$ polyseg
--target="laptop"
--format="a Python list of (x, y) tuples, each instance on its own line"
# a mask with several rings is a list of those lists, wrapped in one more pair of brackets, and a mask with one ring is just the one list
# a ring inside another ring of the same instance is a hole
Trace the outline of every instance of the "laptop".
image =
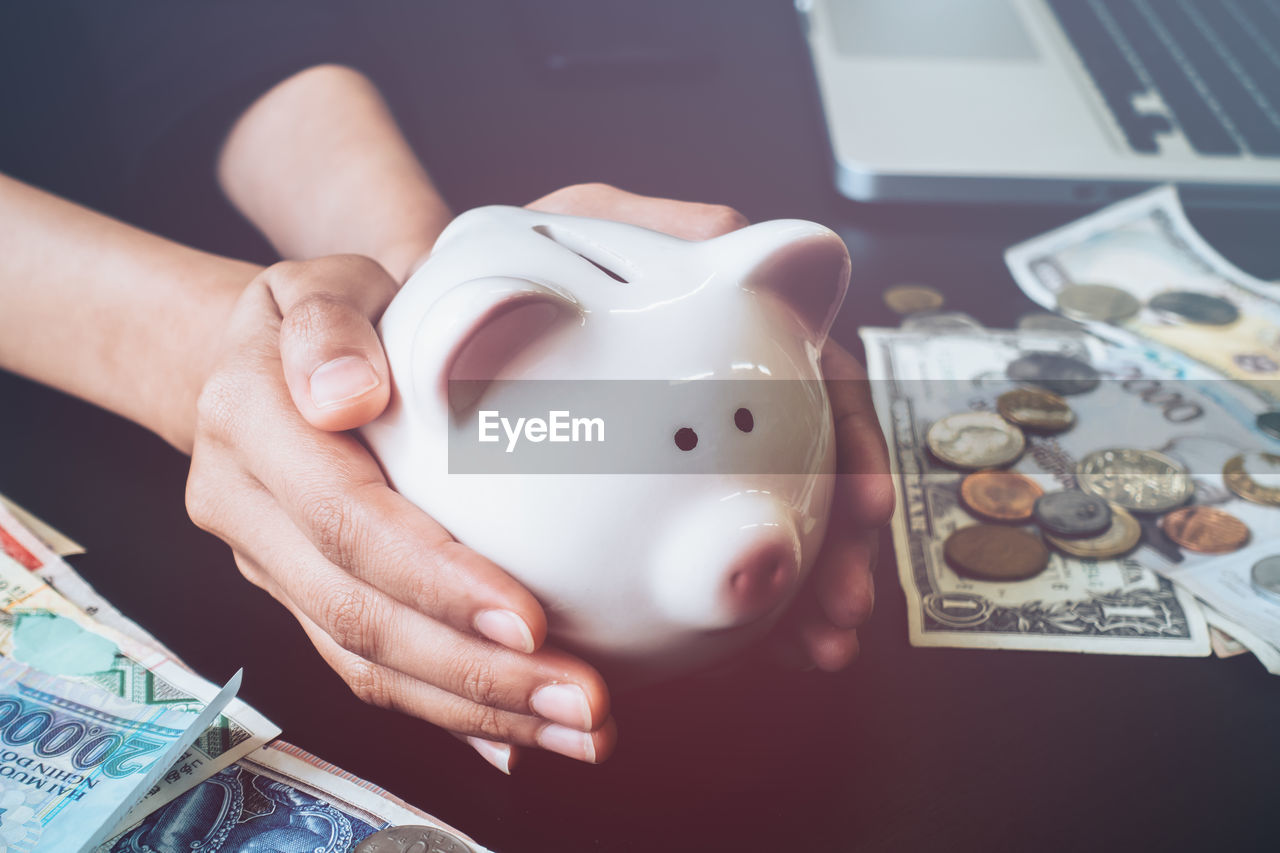
[(1187, 205), (1280, 207), (1280, 0), (796, 0), (809, 44), (836, 163), (836, 183), (843, 194), (860, 201), (1046, 203), (1093, 204), (1127, 196), (1153, 185), (1174, 182)]

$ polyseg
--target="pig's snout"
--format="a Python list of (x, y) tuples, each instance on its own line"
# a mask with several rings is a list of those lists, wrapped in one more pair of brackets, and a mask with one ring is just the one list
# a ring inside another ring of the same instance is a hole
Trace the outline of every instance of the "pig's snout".
[(796, 569), (793, 549), (786, 543), (767, 539), (751, 546), (731, 567), (724, 592), (731, 610), (745, 619), (768, 612), (789, 593)]
[(711, 630), (740, 626), (757, 620), (777, 610), (792, 595), (799, 580), (800, 544), (792, 514), (786, 506), (767, 494), (741, 494), (685, 514), (671, 527), (660, 550), (655, 593), (659, 607), (672, 621), (691, 628)]

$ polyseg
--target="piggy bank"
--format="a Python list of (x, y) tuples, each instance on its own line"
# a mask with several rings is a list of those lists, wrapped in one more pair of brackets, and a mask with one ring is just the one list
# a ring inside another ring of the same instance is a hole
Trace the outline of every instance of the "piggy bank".
[(764, 633), (784, 610), (817, 556), (827, 525), (835, 467), (832, 416), (820, 369), (821, 350), (848, 286), (850, 258), (839, 236), (818, 224), (795, 220), (764, 222), (700, 243), (629, 225), (494, 206), (463, 213), (442, 233), (432, 253), (393, 300), (379, 323), (393, 385), (390, 405), (363, 433), (393, 487), (446, 527), (457, 540), (489, 558), (525, 585), (546, 608), (551, 642), (585, 657), (618, 683), (649, 682), (719, 663)]

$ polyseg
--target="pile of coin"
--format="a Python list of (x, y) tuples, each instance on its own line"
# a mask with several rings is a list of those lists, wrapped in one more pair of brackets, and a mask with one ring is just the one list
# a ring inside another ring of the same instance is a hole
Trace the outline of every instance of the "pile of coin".
[[(1057, 296), (1059, 310), (1067, 317), (1076, 320), (1118, 324), (1134, 316), (1145, 306), (1128, 291), (1105, 284), (1072, 284), (1062, 289)], [(1236, 322), (1241, 315), (1237, 306), (1223, 297), (1192, 291), (1171, 290), (1157, 294), (1147, 301), (1145, 307), (1170, 322), (1212, 326), (1225, 326)]]
[[(1010, 364), (1007, 375), (1030, 384), (999, 395), (995, 412), (975, 411), (957, 412), (938, 419), (929, 428), (925, 440), (933, 456), (950, 467), (971, 472), (960, 482), (961, 503), (980, 523), (957, 530), (944, 542), (944, 556), (957, 572), (980, 579), (1007, 581), (1032, 577), (1048, 567), (1051, 549), (1075, 558), (1114, 559), (1136, 549), (1143, 536), (1143, 525), (1135, 515), (1151, 515), (1163, 536), (1180, 548), (1203, 553), (1226, 553), (1243, 547), (1250, 539), (1250, 530), (1240, 519), (1218, 508), (1186, 505), (1194, 493), (1194, 482), (1184, 466), (1158, 451), (1133, 448), (1107, 448), (1085, 455), (1075, 470), (1078, 488), (1046, 493), (1032, 478), (1007, 470), (1024, 452), (1028, 435), (1063, 432), (1075, 425), (1076, 415), (1064, 397), (1093, 390), (1100, 378), (1085, 362), (1052, 353), (1031, 353)], [(1224, 468), (1225, 483), (1238, 495), (1252, 501), (1280, 506), (1280, 455), (1253, 453), (1233, 457)]]

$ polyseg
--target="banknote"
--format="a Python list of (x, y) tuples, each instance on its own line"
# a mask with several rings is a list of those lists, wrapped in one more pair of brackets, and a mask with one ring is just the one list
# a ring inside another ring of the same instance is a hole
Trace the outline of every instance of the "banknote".
[(23, 523), (20, 516), (12, 511), (13, 505), (0, 506), (0, 548), (14, 560), (36, 574), (62, 596), (97, 621), (162, 652), (172, 660), (181, 663), (178, 657), (151, 634), (124, 615), (104, 598), (33, 530)]
[(0, 657), (0, 838), (6, 851), (89, 851), (102, 842), (178, 754), (183, 753), (209, 721), (235, 696), (238, 675), (202, 713), (128, 701), (92, 685), (47, 674), (6, 657)]
[[(130, 701), (166, 708), (200, 711), (214, 698), (218, 688), (171, 660), (164, 653), (97, 622), (56, 592), (38, 576), (6, 555), (0, 556), (0, 653), (52, 674), (89, 682)], [(167, 802), (279, 734), (280, 730), (238, 698), (195, 740), (128, 816), (134, 820)]]
[(347, 853), (364, 838), (387, 827), (409, 825), (431, 826), (455, 836), (460, 848), (480, 853), (488, 852), (470, 838), (364, 780), (347, 773), (287, 743), (276, 741), (225, 769), (100, 847), (101, 853), (135, 853), (152, 850), (296, 850), (311, 853)]
[(1133, 347), (1145, 342), (1177, 351), (1244, 385), (1273, 406), (1280, 401), (1280, 285), (1253, 277), (1226, 260), (1201, 237), (1187, 219), (1173, 187), (1162, 187), (1110, 206), (1077, 221), (1009, 248), (1004, 258), (1017, 283), (1030, 298), (1052, 311), (1059, 307), (1059, 296), (1072, 285), (1107, 285), (1130, 293), (1137, 300), (1136, 313), (1110, 322), (1082, 319), (1091, 332), (1124, 346)]
[(1214, 624), (1206, 610), (1205, 615), (1209, 625), (1211, 646), (1215, 656), (1222, 658), (1228, 658), (1250, 653), (1249, 649), (1231, 636), (1223, 629)]
[(1254, 655), (1266, 670), (1273, 675), (1280, 675), (1280, 648), (1267, 642), (1244, 626), (1231, 620), (1212, 607), (1202, 602), (1202, 609), (1210, 627), (1228, 635), (1230, 639)]
[[(1280, 544), (1273, 538), (1263, 538), (1241, 550), (1192, 565), (1166, 569), (1167, 575), (1209, 605), (1224, 617), (1273, 647), (1280, 648), (1280, 600), (1257, 589), (1251, 579), (1251, 569), (1261, 561), (1280, 554)], [(1237, 633), (1231, 635), (1248, 647), (1246, 639)]]
[(0, 494), (0, 506), (4, 507), (56, 554), (62, 557), (71, 556), (85, 553), (85, 548), (67, 535), (48, 524), (3, 494)]
[[(1181, 384), (1178, 417), (1198, 411), (1189, 421), (1169, 420), (1167, 395), (1149, 403), (1133, 390), (1163, 378), (1143, 362), (1092, 336), (1041, 332), (919, 333), (888, 329), (862, 329), (869, 377), (897, 479), (899, 504), (893, 531), (900, 577), (908, 602), (911, 643), (924, 646), (1004, 648), (1131, 654), (1201, 656), (1210, 653), (1207, 625), (1194, 597), (1151, 568), (1153, 556), (1150, 545), (1117, 560), (1076, 559), (1054, 552), (1046, 569), (1030, 579), (1004, 582), (977, 580), (957, 574), (943, 558), (943, 543), (952, 531), (977, 523), (959, 500), (958, 487), (964, 473), (942, 465), (928, 452), (924, 434), (934, 421), (954, 412), (994, 410), (997, 395), (1018, 386), (1006, 375), (1010, 363), (1031, 352), (1050, 352), (1091, 365), (1100, 374), (1117, 378), (1099, 382), (1094, 390), (1069, 397), (1078, 421), (1070, 431), (1050, 436), (1029, 436), (1027, 449), (1012, 469), (1032, 478), (1047, 491), (1074, 487), (1076, 463), (1092, 450), (1127, 443), (1181, 455), (1224, 453), (1249, 439), (1249, 429)], [(1214, 462), (1195, 466), (1212, 477)], [(1121, 376), (1144, 384), (1127, 386)]]

